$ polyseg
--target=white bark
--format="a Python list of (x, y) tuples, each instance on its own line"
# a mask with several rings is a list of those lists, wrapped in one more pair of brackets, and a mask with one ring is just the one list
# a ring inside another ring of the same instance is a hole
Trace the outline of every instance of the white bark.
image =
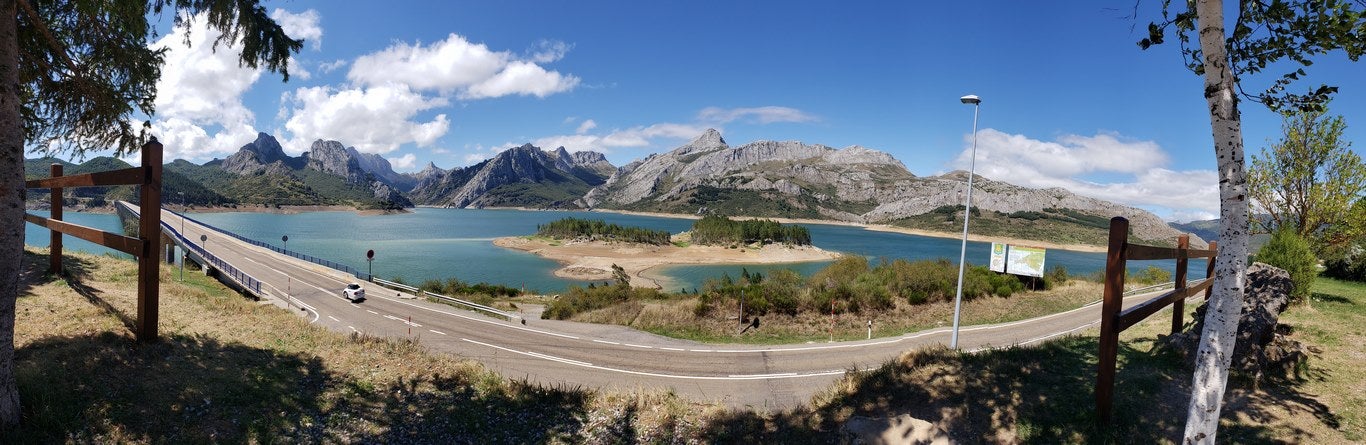
[(1242, 134), (1233, 77), (1225, 48), (1222, 0), (1200, 0), (1196, 2), (1197, 23), (1205, 73), (1205, 94), (1209, 108), (1217, 161), (1221, 204), (1221, 223), (1213, 295), (1209, 303), (1197, 355), (1183, 443), (1188, 444), (1214, 444), (1242, 306), (1246, 276), (1246, 262), (1248, 247), (1248, 205)]

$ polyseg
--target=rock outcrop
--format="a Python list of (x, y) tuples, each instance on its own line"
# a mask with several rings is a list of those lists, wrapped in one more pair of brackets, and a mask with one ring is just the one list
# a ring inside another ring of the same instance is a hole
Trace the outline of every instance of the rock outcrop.
[(361, 168), (357, 158), (353, 156), (354, 150), (349, 149), (337, 141), (316, 140), (312, 144), (309, 151), (302, 155), (306, 160), (306, 168), (342, 177), (349, 183), (358, 184), (370, 182), (367, 172)]
[(353, 147), (348, 147), (347, 150), (356, 161), (361, 170), (371, 174), (375, 179), (401, 191), (407, 192), (416, 184), (417, 178), (411, 175), (400, 174), (394, 171), (391, 163), (380, 154), (372, 153), (361, 153)]
[[(1255, 263), (1247, 269), (1247, 279), (1231, 366), (1235, 370), (1258, 381), (1267, 376), (1285, 378), (1293, 376), (1307, 355), (1302, 344), (1286, 337), (1288, 328), (1278, 324), (1279, 315), (1288, 307), (1294, 283), (1285, 270), (1263, 263)], [(1193, 367), (1199, 343), (1203, 330), (1207, 304), (1203, 304), (1196, 309), (1193, 327), (1188, 331), (1169, 336), (1165, 344), (1183, 356), (1187, 365)]]
[(220, 168), (229, 172), (243, 175), (259, 173), (267, 169), (270, 164), (278, 163), (287, 164), (294, 159), (284, 153), (282, 147), (274, 137), (265, 133), (259, 133), (255, 140), (241, 147), (238, 152), (223, 160)]

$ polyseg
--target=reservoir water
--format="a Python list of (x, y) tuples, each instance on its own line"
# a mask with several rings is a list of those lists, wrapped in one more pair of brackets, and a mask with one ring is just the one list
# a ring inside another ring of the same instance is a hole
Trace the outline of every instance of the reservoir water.
[[(618, 225), (636, 226), (676, 233), (690, 229), (693, 220), (597, 212), (418, 208), (403, 214), (365, 216), (348, 211), (289, 214), (257, 213), (190, 213), (190, 217), (239, 235), (281, 246), (281, 237), (288, 235), (287, 249), (335, 261), (366, 271), (369, 265), (377, 277), (390, 278), (399, 277), (410, 283), (453, 277), (469, 282), (487, 282), (557, 293), (572, 285), (586, 283), (554, 277), (552, 272), (560, 266), (555, 262), (524, 252), (492, 246), (493, 238), (533, 234), (538, 225), (566, 217), (601, 219)], [(960, 240), (874, 231), (839, 225), (807, 224), (814, 244), (824, 249), (878, 258), (915, 260), (945, 258), (956, 263), (959, 254)], [(663, 269), (665, 290), (701, 288), (704, 281), (727, 273), (736, 278), (743, 267), (755, 272), (787, 267), (807, 275), (825, 266), (825, 262), (778, 265), (676, 266)], [(1062, 265), (1074, 276), (1091, 274), (1104, 268), (1104, 254), (1050, 249), (1047, 253), (1047, 266)], [(119, 231), (117, 215), (68, 212), (65, 218), (71, 222), (112, 231)], [(985, 265), (989, 255), (990, 243), (968, 242), (968, 263)], [(26, 244), (48, 246), (48, 231), (30, 223), (26, 229)], [(64, 242), (67, 249), (101, 253), (113, 251), (69, 236)], [(1171, 271), (1174, 261), (1130, 262), (1131, 271), (1153, 264)], [(1203, 278), (1204, 261), (1191, 261), (1191, 278)], [(373, 264), (367, 264), (365, 252), (372, 249), (376, 252)]]

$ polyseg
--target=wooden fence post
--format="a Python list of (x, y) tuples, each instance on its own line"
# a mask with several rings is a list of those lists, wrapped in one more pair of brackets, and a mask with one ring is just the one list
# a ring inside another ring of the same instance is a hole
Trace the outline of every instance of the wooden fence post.
[(156, 250), (159, 245), (161, 229), (160, 224), (162, 176), (162, 144), (153, 138), (143, 146), (141, 155), (143, 175), (143, 182), (140, 189), (140, 214), (139, 235), (142, 244), (141, 249), (142, 253), (138, 258), (139, 267), (138, 276), (137, 330), (136, 335), (139, 342), (151, 342), (156, 340), (159, 312), (159, 256)]
[[(59, 275), (62, 273), (63, 239), (63, 233), (56, 231), (50, 231), (50, 258), (49, 274)], [(50, 219), (60, 221), (63, 217), (63, 193), (61, 187), (52, 187), (50, 190)], [(50, 166), (50, 173), (52, 178), (56, 178), (63, 175), (63, 166), (59, 163), (52, 163)]]
[[(1207, 257), (1207, 264), (1206, 279), (1210, 279), (1214, 277), (1215, 263), (1215, 256)], [(1208, 244), (1208, 250), (1217, 252), (1217, 242), (1211, 240)], [(1213, 287), (1211, 286), (1205, 290), (1204, 297), (1205, 301), (1209, 300), (1211, 296)]]
[(1107, 253), (1103, 299), (1101, 311), (1101, 329), (1099, 341), (1099, 366), (1095, 391), (1098, 421), (1102, 424), (1108, 424), (1112, 406), (1117, 356), (1118, 328), (1118, 316), (1122, 306), (1126, 261), (1125, 252), (1130, 221), (1121, 217), (1111, 218)]
[[(1189, 234), (1183, 234), (1178, 239), (1175, 282), (1175, 290), (1180, 291), (1186, 289), (1189, 252)], [(1173, 302), (1173, 314), (1171, 330), (1171, 334), (1180, 333), (1183, 325), (1184, 306), (1185, 296), (1177, 299)]]

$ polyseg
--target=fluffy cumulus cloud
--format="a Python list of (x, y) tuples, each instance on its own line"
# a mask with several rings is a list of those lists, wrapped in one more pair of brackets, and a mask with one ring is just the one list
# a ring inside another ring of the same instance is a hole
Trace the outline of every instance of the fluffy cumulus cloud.
[(779, 106), (765, 106), (763, 107), (725, 109), (717, 107), (711, 107), (705, 108), (698, 113), (698, 120), (702, 122), (721, 123), (727, 123), (738, 121), (760, 124), (767, 124), (785, 122), (805, 123), (818, 121), (817, 117), (797, 109)]
[[(230, 45), (213, 52), (213, 42), (222, 34), (205, 26), (205, 20), (199, 18), (191, 22), (188, 28), (177, 28), (152, 44), (153, 48), (166, 49), (162, 75), (157, 84), (156, 114), (152, 122), (154, 134), (165, 143), (167, 159), (183, 158), (201, 159), (234, 151), (245, 142), (212, 135), (206, 128), (222, 128), (224, 132), (250, 135), (248, 143), (256, 132), (251, 127), (255, 119), (253, 113), (242, 104), (241, 97), (261, 76), (262, 70), (246, 68), (239, 65), (236, 45)], [(186, 47), (186, 36), (190, 38)]]
[(285, 125), (293, 137), (285, 143), (287, 150), (298, 153), (305, 150), (314, 139), (337, 140), (356, 147), (359, 151), (371, 153), (389, 153), (406, 143), (415, 143), (419, 146), (429, 146), (449, 130), (449, 121), (444, 113), (424, 122), (415, 120), (416, 116), (426, 110), (449, 105), (446, 99), (426, 97), (402, 85), (396, 84), (376, 87), (336, 89), (328, 86), (300, 88), (284, 96), (289, 117)]
[[(1060, 187), (1079, 194), (1145, 208), (1160, 207), (1159, 216), (1172, 220), (1210, 215), (1218, 210), (1217, 174), (1210, 170), (1172, 170), (1164, 167), (1170, 162), (1166, 153), (1155, 142), (1126, 140), (1116, 135), (1100, 134), (1093, 136), (1065, 135), (1054, 141), (1044, 141), (984, 128), (978, 132), (976, 172), (984, 177), (1033, 188)], [(964, 138), (967, 146), (953, 162), (953, 168), (967, 170), (971, 161), (971, 134)], [(1083, 177), (1117, 177), (1114, 181), (1087, 180)]]
[(391, 164), (394, 169), (401, 171), (410, 171), (415, 169), (417, 159), (415, 154), (408, 153), (401, 156), (386, 158)]
[(315, 10), (310, 9), (297, 14), (278, 8), (271, 12), (270, 17), (277, 22), (290, 37), (297, 39), (303, 39), (315, 50), (321, 50), (323, 31), (320, 25), (320, 14)]
[(580, 83), (577, 77), (548, 70), (537, 64), (557, 60), (569, 49), (565, 44), (543, 43), (540, 50), (523, 59), (504, 51), (493, 51), (483, 44), (470, 42), (463, 36), (451, 33), (446, 39), (427, 45), (400, 42), (378, 52), (362, 56), (353, 61), (347, 78), (359, 85), (370, 87), (396, 83), (406, 85), (416, 90), (456, 94), (463, 99), (480, 99), (514, 95), (543, 97), (571, 90)]
[(536, 139), (531, 144), (544, 148), (551, 149), (562, 146), (571, 151), (582, 151), (589, 150), (603, 152), (611, 152), (613, 148), (642, 147), (652, 146), (658, 139), (685, 140), (693, 138), (705, 131), (705, 126), (687, 124), (662, 123), (646, 126), (640, 126), (623, 129), (617, 129), (601, 134), (583, 134), (549, 136)]
[[(152, 120), (153, 132), (166, 145), (166, 159), (183, 158), (198, 161), (230, 154), (256, 137), (255, 116), (243, 103), (241, 98), (260, 78), (265, 70), (242, 67), (237, 56), (241, 48), (236, 44), (223, 45), (215, 50), (214, 42), (222, 33), (208, 27), (203, 17), (197, 17), (185, 27), (178, 27), (152, 44), (151, 48), (166, 49), (165, 62), (157, 87), (156, 114)], [(278, 9), (271, 14), (291, 35), (305, 37), (319, 43), (322, 35), (317, 12), (311, 10), (298, 14)], [(291, 71), (302, 78), (307, 76), (296, 62), (291, 61)]]
[(576, 130), (576, 134), (584, 134), (593, 129), (597, 127), (596, 121), (589, 119), (584, 121), (578, 126)]

